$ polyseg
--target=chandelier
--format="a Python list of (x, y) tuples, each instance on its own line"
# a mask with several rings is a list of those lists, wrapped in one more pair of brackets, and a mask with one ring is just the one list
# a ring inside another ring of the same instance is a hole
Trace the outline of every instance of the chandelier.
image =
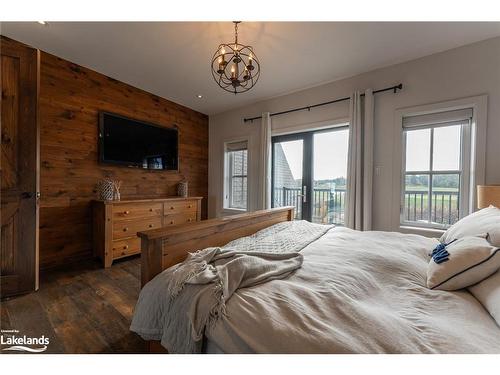
[(211, 66), (212, 74), (217, 84), (224, 90), (235, 94), (248, 91), (256, 84), (260, 75), (260, 64), (251, 46), (242, 45), (238, 43), (238, 24), (242, 21), (234, 21), (235, 35), (235, 39), (234, 43), (224, 44), (220, 44), (213, 56)]

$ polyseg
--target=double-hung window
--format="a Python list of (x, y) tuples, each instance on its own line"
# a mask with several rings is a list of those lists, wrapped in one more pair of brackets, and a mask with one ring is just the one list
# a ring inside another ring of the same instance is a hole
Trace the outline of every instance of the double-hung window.
[(246, 210), (247, 208), (247, 175), (248, 153), (248, 146), (247, 141), (242, 141), (240, 142), (231, 142), (225, 144), (225, 175), (224, 208)]
[(400, 219), (402, 225), (427, 227), (440, 229), (447, 228), (469, 212), (469, 205), (471, 190), (470, 186), (471, 160), (471, 131), (472, 109), (457, 110), (413, 116), (403, 117), (403, 160), (402, 189)]

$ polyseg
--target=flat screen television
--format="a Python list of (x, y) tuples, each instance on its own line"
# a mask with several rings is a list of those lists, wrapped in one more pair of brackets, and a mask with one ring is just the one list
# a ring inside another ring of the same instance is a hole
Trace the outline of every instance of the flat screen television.
[(178, 132), (177, 128), (168, 128), (128, 118), (115, 114), (104, 112), (99, 112), (99, 161), (102, 163), (117, 164), (131, 167), (158, 170), (178, 170)]

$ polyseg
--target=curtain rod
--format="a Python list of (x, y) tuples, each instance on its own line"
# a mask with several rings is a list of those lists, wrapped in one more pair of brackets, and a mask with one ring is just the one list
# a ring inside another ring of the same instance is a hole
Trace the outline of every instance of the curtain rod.
[[(337, 99), (321, 103), (303, 107), (296, 108), (279, 112), (273, 113), (270, 114), (270, 117), (286, 114), (290, 113), (305, 110), (309, 110), (318, 107), (336, 103), (344, 101), (350, 100), (350, 97), (346, 97)], [(402, 82), (400, 84), (382, 89), (377, 90), (373, 91), (373, 94), (389, 91), (393, 91), (395, 93), (403, 87)], [(263, 116), (259, 116), (255, 117), (249, 118), (244, 118), (244, 123), (249, 121), (253, 122), (253, 120), (261, 119)], [(362, 97), (366, 94), (361, 94)]]

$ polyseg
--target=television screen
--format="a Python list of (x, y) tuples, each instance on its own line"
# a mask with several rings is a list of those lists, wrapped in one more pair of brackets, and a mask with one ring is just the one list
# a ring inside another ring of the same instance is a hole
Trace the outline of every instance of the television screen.
[(175, 128), (166, 128), (136, 120), (105, 112), (101, 112), (99, 123), (99, 153), (101, 162), (106, 163), (119, 164), (139, 168), (161, 170), (178, 170), (178, 130)]

